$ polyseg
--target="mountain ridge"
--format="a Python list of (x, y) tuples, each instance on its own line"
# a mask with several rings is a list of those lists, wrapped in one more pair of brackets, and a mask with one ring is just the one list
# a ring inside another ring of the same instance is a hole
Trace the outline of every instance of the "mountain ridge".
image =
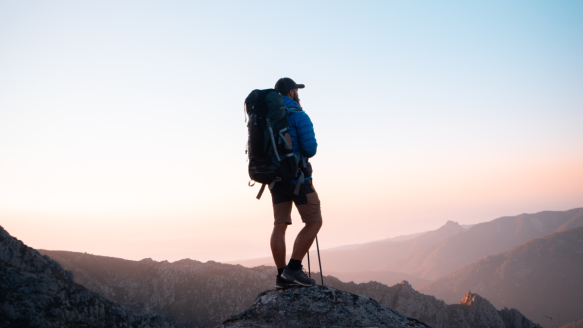
[[(446, 224), (435, 230), (425, 232), (420, 235), (410, 239), (405, 240), (393, 241), (382, 240), (358, 245), (356, 248), (336, 248), (320, 251), (323, 265), (327, 271), (334, 272), (343, 272), (376, 271), (384, 263), (399, 259), (401, 257), (406, 256), (417, 248), (430, 245), (451, 235), (466, 230), (455, 221), (447, 221)], [(272, 258), (267, 257), (257, 259), (238, 261), (229, 261), (229, 263), (236, 264), (240, 264), (249, 267), (261, 265), (273, 265)], [(401, 270), (394, 268), (381, 271), (401, 272)], [(311, 250), (310, 257), (317, 258), (317, 253)], [(306, 262), (303, 266), (307, 267)], [(407, 274), (402, 277), (406, 278)]]
[(545, 322), (543, 315), (562, 318), (567, 321), (580, 320), (583, 309), (583, 227), (578, 227), (530, 240), (503, 253), (487, 256), (469, 265), (463, 267), (437, 280), (420, 287), (419, 291), (433, 295), (448, 302), (454, 302), (466, 289), (478, 292), (498, 307), (510, 304), (518, 309), (528, 317)]
[(434, 280), (444, 276), (464, 266), (472, 263), (486, 256), (500, 253), (522, 244), (532, 239), (539, 238), (552, 233), (583, 225), (583, 208), (577, 208), (566, 211), (545, 211), (532, 214), (523, 214), (515, 216), (506, 216), (490, 221), (477, 224), (457, 234), (449, 236), (436, 243), (417, 250), (408, 255), (400, 258), (381, 267), (382, 270), (392, 271), (398, 268), (402, 272), (414, 275), (423, 279)]
[[(186, 327), (211, 327), (230, 316), (243, 311), (252, 305), (256, 295), (261, 292), (273, 289), (276, 273), (275, 267), (265, 267), (247, 268), (240, 265), (223, 264), (211, 261), (204, 263), (193, 260), (182, 260), (171, 263), (166, 261), (158, 262), (148, 259), (133, 261), (72, 252), (40, 250), (58, 260), (64, 267), (73, 271), (78, 282), (99, 293), (116, 301), (141, 314), (157, 313), (166, 318), (172, 318), (174, 324)], [(495, 322), (503, 322), (504, 326), (475, 326), (460, 324), (460, 328), (484, 328), (489, 327), (512, 328), (533, 328), (533, 324), (516, 310), (497, 310), (491, 305), (479, 308), (468, 305), (448, 305), (432, 296), (422, 294), (414, 290), (409, 283), (405, 282), (391, 287), (375, 282), (356, 284), (343, 282), (331, 276), (326, 276), (325, 281), (328, 286), (344, 291), (372, 298), (384, 306), (392, 308), (408, 316), (427, 323), (433, 327), (452, 327), (452, 323), (468, 323), (482, 311), (487, 311)], [(512, 311), (521, 319), (515, 323), (504, 319), (507, 311)], [(191, 311), (186, 311), (185, 304), (189, 305)], [(155, 295), (163, 295), (162, 300)]]

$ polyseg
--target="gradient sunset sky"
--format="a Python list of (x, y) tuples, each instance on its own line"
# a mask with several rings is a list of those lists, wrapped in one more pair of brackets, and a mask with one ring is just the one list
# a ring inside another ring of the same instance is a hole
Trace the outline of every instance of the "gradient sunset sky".
[[(278, 78), (287, 76), (307, 86), (300, 93), (302, 104), (314, 123), (319, 149), (313, 161), (314, 183), (322, 202), (324, 225), (319, 236), (321, 248), (365, 242), (438, 228), (450, 219), (466, 225), (509, 215), (583, 207), (583, 1), (37, 1), (0, 1), (0, 225), (31, 247), (82, 252), (132, 259), (176, 260), (185, 258), (222, 261), (270, 255), (269, 238), (273, 221), (269, 192), (257, 202), (258, 187), (249, 188), (245, 147), (247, 133), (242, 104), (250, 90), (272, 88)], [(294, 209), (294, 223), (288, 231), (289, 248), (302, 223)]]

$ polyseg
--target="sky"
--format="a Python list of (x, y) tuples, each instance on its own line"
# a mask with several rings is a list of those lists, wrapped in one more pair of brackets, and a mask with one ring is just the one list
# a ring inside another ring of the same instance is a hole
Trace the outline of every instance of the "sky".
[[(242, 101), (254, 89), (272, 88), (279, 77), (289, 77), (307, 86), (299, 93), (302, 105), (313, 121), (319, 148), (313, 160), (314, 184), (321, 200), (324, 225), (318, 237), (322, 248), (359, 243), (435, 229), (451, 220), (467, 225), (506, 216), (550, 210), (562, 211), (583, 206), (583, 1), (176, 1), (0, 1), (0, 226), (33, 248), (74, 251), (132, 259), (223, 261), (268, 256), (273, 217), (269, 192), (257, 202), (258, 187), (249, 188), (245, 147), (247, 134)], [(287, 238), (289, 249), (302, 224), (295, 208)]]

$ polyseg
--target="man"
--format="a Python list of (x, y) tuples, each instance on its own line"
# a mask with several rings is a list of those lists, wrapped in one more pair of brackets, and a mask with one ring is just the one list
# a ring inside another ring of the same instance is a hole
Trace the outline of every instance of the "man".
[[(314, 279), (310, 279), (303, 270), (301, 261), (309, 250), (316, 236), (322, 225), (322, 218), (319, 199), (312, 182), (312, 177), (308, 176), (300, 186), (299, 193), (295, 195), (296, 182), (275, 184), (271, 191), (275, 219), (273, 231), (271, 237), (271, 247), (273, 256), (278, 272), (276, 280), (276, 288), (280, 289), (295, 285), (312, 286), (316, 283)], [(291, 78), (282, 78), (277, 81), (275, 88), (282, 96), (286, 107), (291, 110), (289, 117), (289, 134), (291, 138), (294, 154), (301, 163), (302, 157), (306, 160), (316, 154), (317, 144), (312, 123), (309, 117), (300, 105), (298, 90), (304, 88), (304, 84), (296, 84)], [(286, 255), (285, 234), (288, 225), (292, 224), (291, 215), (293, 201), (305, 225), (296, 238), (290, 260), (286, 267), (285, 259)]]

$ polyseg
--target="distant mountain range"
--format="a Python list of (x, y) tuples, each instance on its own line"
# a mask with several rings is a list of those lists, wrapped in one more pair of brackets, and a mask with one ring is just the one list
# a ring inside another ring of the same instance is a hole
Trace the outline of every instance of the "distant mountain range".
[[(434, 244), (448, 237), (465, 230), (462, 226), (457, 223), (449, 220), (445, 225), (436, 230), (408, 236), (404, 236), (377, 241), (364, 244), (344, 246), (320, 251), (324, 273), (329, 272), (352, 272), (379, 271), (390, 271), (396, 273), (403, 272), (395, 268), (387, 269), (380, 269), (383, 265), (397, 260), (402, 257), (405, 257), (418, 250)], [(228, 262), (234, 264), (239, 264), (249, 267), (264, 265), (273, 266), (273, 259), (270, 257)], [(316, 259), (318, 254), (314, 250), (310, 254), (311, 258)], [(406, 280), (409, 276), (405, 274), (399, 281)], [(307, 260), (304, 258), (304, 267), (307, 267)]]
[(524, 214), (496, 219), (492, 221), (478, 224), (460, 232), (452, 235), (434, 244), (417, 249), (408, 255), (381, 266), (380, 269), (390, 271), (398, 271), (414, 275), (423, 279), (434, 280), (476, 261), (485, 256), (497, 254), (513, 248), (535, 238), (539, 238), (553, 233), (563, 231), (583, 225), (583, 208), (560, 212), (547, 211), (534, 214)]
[(516, 307), (529, 318), (542, 322), (548, 321), (542, 315), (553, 317), (556, 323), (560, 317), (564, 323), (583, 318), (583, 227), (578, 227), (532, 240), (505, 252), (489, 256), (455, 271), (418, 289), (423, 293), (433, 295), (448, 302), (455, 302), (469, 290), (476, 292), (490, 301), (497, 307), (510, 306)]
[[(321, 251), (321, 259), (324, 272), (350, 272), (359, 281), (365, 278), (357, 277), (356, 272), (387, 271), (395, 274), (402, 273), (403, 280), (410, 276), (432, 281), (488, 255), (493, 255), (510, 249), (532, 239), (583, 225), (583, 207), (563, 212), (555, 211), (547, 211), (534, 214), (524, 214), (500, 218), (465, 228), (453, 221), (449, 221), (437, 230), (426, 232), (412, 238), (397, 240), (390, 239), (357, 245), (352, 245)], [(251, 267), (262, 265), (274, 265), (271, 257), (228, 262)], [(312, 258), (316, 258), (317, 254), (313, 250), (310, 254)]]
[(403, 281), (408, 281), (413, 288), (417, 288), (430, 282), (430, 281), (415, 276), (400, 272), (384, 271), (349, 272), (331, 272), (325, 271), (325, 274), (333, 276), (345, 282), (363, 283), (367, 282), (374, 281), (390, 286), (397, 284)]
[[(543, 315), (553, 316), (555, 328), (561, 323), (572, 321), (566, 328), (577, 328), (583, 318), (583, 208), (562, 212), (545, 212), (501, 218), (465, 229), (451, 220), (439, 229), (414, 236), (322, 251), (322, 263), (326, 274), (333, 271), (328, 267), (342, 268), (342, 262), (354, 261), (363, 267), (373, 267), (371, 254), (390, 262), (377, 263), (377, 270), (355, 272), (335, 271), (343, 279), (364, 283), (347, 283), (327, 274), (325, 284), (337, 289), (372, 298), (382, 304), (435, 327), (470, 327), (531, 328), (535, 325), (522, 314), (549, 327), (550, 323)], [(18, 318), (38, 317), (53, 325), (66, 324), (72, 320), (106, 322), (111, 318), (134, 327), (167, 327), (166, 320), (178, 327), (210, 327), (250, 306), (258, 293), (273, 288), (276, 269), (271, 266), (247, 267), (211, 262), (204, 263), (187, 259), (172, 263), (149, 260), (132, 261), (83, 253), (39, 250), (44, 256), (10, 236), (0, 226), (0, 326), (20, 327), (14, 324)], [(390, 286), (375, 281), (390, 282), (405, 276), (419, 286), (418, 293), (407, 281)], [(14, 321), (2, 322), (4, 317)]]
[[(136, 313), (147, 315), (158, 314), (179, 327), (212, 327), (225, 319), (250, 307), (258, 293), (274, 288), (275, 276), (276, 272), (274, 267), (264, 267), (248, 268), (238, 265), (223, 264), (210, 261), (206, 263), (190, 260), (183, 260), (172, 263), (166, 261), (158, 262), (148, 259), (140, 261), (132, 261), (115, 258), (73, 252), (40, 250), (41, 252), (60, 262), (66, 268), (73, 271), (77, 282), (109, 298), (126, 306)], [(436, 328), (484, 328), (488, 327), (511, 328), (533, 328), (534, 324), (516, 310), (505, 309), (498, 311), (489, 302), (474, 294), (469, 294), (473, 301), (466, 301), (458, 305), (448, 305), (432, 296), (424, 295), (416, 291), (406, 282), (391, 287), (375, 282), (358, 284), (342, 282), (331, 276), (325, 276), (326, 285), (356, 294), (373, 298), (384, 306), (390, 307), (410, 317), (418, 319)]]
[[(583, 226), (583, 207), (566, 211), (551, 211), (498, 218), (493, 221), (477, 224), (464, 230), (459, 224), (450, 221), (439, 229), (403, 241), (377, 242), (346, 249), (340, 248), (321, 252), (324, 272), (333, 272), (340, 280), (357, 282), (376, 281), (391, 285), (400, 279), (411, 279), (419, 290), (426, 294), (433, 295), (450, 303), (457, 302), (469, 290), (477, 292), (493, 302), (498, 308), (506, 306), (514, 307), (548, 327), (550, 322), (541, 315), (553, 316), (556, 320), (560, 312), (564, 322), (583, 318), (583, 302), (572, 302), (580, 297), (569, 294), (583, 291), (583, 282), (576, 278), (580, 271), (572, 271), (583, 263), (583, 254), (565, 251), (565, 257), (558, 257), (564, 262), (550, 262), (549, 258), (541, 259), (541, 263), (547, 263), (534, 270), (521, 273), (526, 281), (515, 281), (520, 286), (528, 289), (510, 288), (499, 281), (514, 281), (501, 272), (519, 275), (518, 271), (504, 271), (513, 268), (507, 261), (499, 267), (486, 269), (485, 263), (495, 264), (486, 260), (500, 254), (519, 246), (530, 250), (533, 246), (528, 242), (556, 233)], [(344, 272), (339, 269), (362, 268), (372, 267), (377, 270), (357, 272)], [(519, 258), (519, 253), (512, 253), (517, 264), (527, 260)], [(531, 297), (532, 289), (541, 292), (535, 297)], [(424, 281), (432, 281), (444, 277), (448, 278), (422, 285)], [(564, 291), (564, 295), (572, 295), (561, 299), (556, 298)], [(556, 296), (546, 298), (544, 291)], [(537, 249), (542, 254), (552, 250)], [(375, 267), (374, 261), (375, 257), (378, 261)], [(536, 287), (543, 283), (545, 287)], [(515, 292), (511, 296), (509, 290)], [(401, 250), (403, 255), (398, 255)]]
[(328, 251), (335, 251), (340, 250), (353, 249), (358, 248), (365, 245), (382, 242), (392, 242), (403, 241), (415, 238), (422, 235), (427, 232), (419, 232), (421, 233), (417, 233), (406, 235), (402, 235), (395, 237), (386, 238), (381, 240), (377, 240), (369, 242), (358, 244), (347, 245), (335, 247), (327, 249), (325, 250)]

